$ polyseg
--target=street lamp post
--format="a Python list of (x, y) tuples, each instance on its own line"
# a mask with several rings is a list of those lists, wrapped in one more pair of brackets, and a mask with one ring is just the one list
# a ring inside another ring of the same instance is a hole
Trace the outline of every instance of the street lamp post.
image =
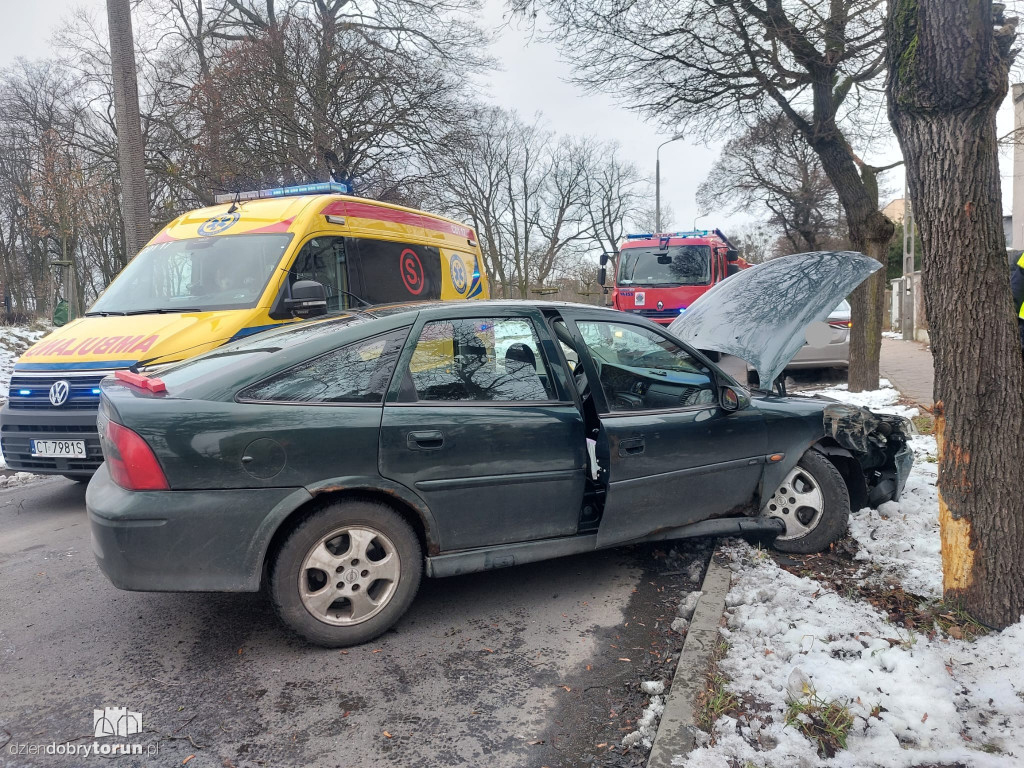
[(662, 229), (660, 202), (660, 149), (667, 144), (685, 138), (685, 134), (677, 134), (658, 145), (656, 152), (656, 207), (655, 214), (656, 234), (660, 234)]

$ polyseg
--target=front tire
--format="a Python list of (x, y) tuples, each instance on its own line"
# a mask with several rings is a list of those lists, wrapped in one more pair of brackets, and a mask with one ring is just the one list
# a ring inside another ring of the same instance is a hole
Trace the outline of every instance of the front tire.
[(357, 501), (332, 504), (308, 517), (287, 536), (272, 565), (269, 578), (271, 598), (279, 617), (291, 629), (312, 643), (326, 647), (343, 647), (364, 643), (382, 634), (406, 612), (417, 592), (423, 573), (422, 547), (410, 525), (388, 506), (373, 502)]
[(845, 534), (849, 523), (850, 505), (848, 489), (839, 471), (824, 455), (812, 449), (807, 451), (793, 469), (789, 472), (762, 511), (762, 516), (781, 519), (787, 527), (774, 541), (773, 546), (783, 552), (807, 554), (823, 551)]

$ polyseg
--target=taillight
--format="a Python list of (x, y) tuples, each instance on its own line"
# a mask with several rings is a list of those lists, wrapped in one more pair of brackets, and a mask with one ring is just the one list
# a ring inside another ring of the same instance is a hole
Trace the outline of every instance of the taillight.
[(842, 329), (849, 329), (852, 325), (851, 321), (847, 320), (837, 320), (835, 321), (829, 321), (829, 326), (833, 328)]
[(126, 490), (168, 490), (169, 486), (155, 454), (142, 437), (130, 429), (109, 419), (100, 419), (104, 456), (111, 476), (115, 483)]

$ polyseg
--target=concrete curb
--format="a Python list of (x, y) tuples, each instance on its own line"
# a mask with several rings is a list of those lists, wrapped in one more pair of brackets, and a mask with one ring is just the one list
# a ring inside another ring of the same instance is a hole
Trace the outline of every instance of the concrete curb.
[(730, 586), (731, 570), (716, 562), (717, 548), (713, 553), (701, 589), (703, 593), (698, 602), (686, 636), (659, 726), (647, 764), (648, 768), (671, 768), (673, 757), (684, 756), (694, 749), (696, 728), (695, 717), (696, 698), (702, 687), (715, 645), (719, 638), (719, 624), (725, 608), (725, 598)]

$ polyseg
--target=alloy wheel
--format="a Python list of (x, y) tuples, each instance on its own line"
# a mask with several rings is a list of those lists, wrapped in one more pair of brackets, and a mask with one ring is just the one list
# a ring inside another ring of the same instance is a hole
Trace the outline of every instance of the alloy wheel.
[(308, 552), (299, 571), (298, 584), (300, 598), (307, 611), (320, 621), (337, 626), (350, 626), (367, 621), (385, 608), (395, 594), (401, 571), (401, 562), (395, 545), (390, 538), (378, 530), (364, 525), (353, 525), (336, 529), (320, 539)]
[(782, 541), (796, 539), (805, 536), (815, 528), (821, 519), (824, 509), (824, 497), (818, 484), (812, 475), (803, 467), (797, 466), (789, 472), (762, 511), (763, 516), (778, 518), (785, 523), (785, 531), (776, 538)]

